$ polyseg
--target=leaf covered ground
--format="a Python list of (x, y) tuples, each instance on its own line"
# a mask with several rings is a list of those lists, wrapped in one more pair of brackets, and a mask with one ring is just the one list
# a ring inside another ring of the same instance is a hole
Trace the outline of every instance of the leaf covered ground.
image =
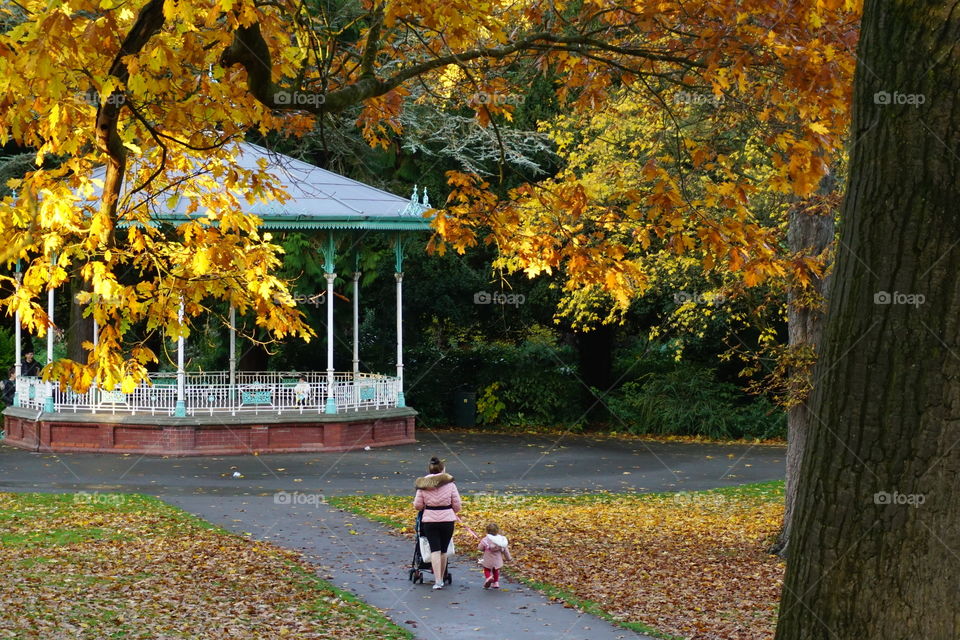
[(284, 639), (410, 638), (409, 634), (386, 620), (380, 612), (313, 576), (313, 570), (293, 553), (224, 532), (150, 497), (115, 494), (0, 494), (0, 639), (34, 640), (177, 639), (205, 640)]
[[(480, 533), (487, 521), (496, 521), (510, 541), (513, 556), (512, 571), (518, 577), (578, 605), (598, 609), (617, 621), (655, 630), (663, 635), (700, 640), (766, 640), (773, 637), (784, 565), (765, 551), (778, 529), (783, 513), (783, 483), (767, 483), (712, 491), (663, 494), (608, 494), (573, 496), (465, 496), (462, 517), (466, 525)], [(351, 496), (330, 500), (336, 505), (391, 524), (411, 534), (412, 506), (409, 497), (385, 496)], [(457, 527), (456, 542), (460, 549), (473, 549), (477, 545), (463, 527)]]

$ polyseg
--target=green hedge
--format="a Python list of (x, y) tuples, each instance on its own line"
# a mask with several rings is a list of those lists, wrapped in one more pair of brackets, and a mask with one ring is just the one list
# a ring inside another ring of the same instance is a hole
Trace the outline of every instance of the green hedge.
[(624, 385), (605, 399), (611, 412), (628, 432), (638, 434), (673, 435), (696, 435), (719, 439), (756, 438), (764, 439), (786, 436), (786, 418), (784, 413), (765, 398), (749, 396), (732, 384), (718, 381), (713, 370), (702, 367), (681, 364), (666, 372), (649, 373)]
[(509, 427), (574, 425), (583, 415), (582, 399), (584, 388), (578, 380), (576, 368), (577, 355), (571, 347), (558, 344), (541, 332), (533, 331), (517, 344), (498, 341), (487, 342), (478, 340), (442, 352), (431, 345), (413, 350), (408, 359), (409, 381), (408, 402), (420, 412), (423, 423), (428, 425), (449, 424), (453, 421), (452, 404), (454, 395), (461, 390), (477, 392), (477, 424)]
[(497, 343), (482, 346), (477, 352), (488, 365), (481, 372), (478, 402), (478, 419), (482, 422), (507, 426), (551, 426), (575, 424), (582, 419), (581, 399), (583, 388), (578, 379), (575, 365), (576, 355), (570, 347), (557, 345), (540, 337), (533, 337), (516, 346)]
[(15, 365), (15, 340), (14, 331), (5, 327), (0, 327), (0, 370), (6, 379), (8, 368)]

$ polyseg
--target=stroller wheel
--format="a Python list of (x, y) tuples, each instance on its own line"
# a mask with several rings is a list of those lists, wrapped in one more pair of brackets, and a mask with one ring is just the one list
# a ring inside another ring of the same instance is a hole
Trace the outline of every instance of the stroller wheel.
[(415, 570), (414, 569), (410, 569), (408, 575), (408, 580), (413, 581), (414, 579), (415, 574)]
[(452, 575), (448, 572), (446, 572), (444, 578), (444, 582), (447, 584), (451, 585), (453, 584), (453, 580)]

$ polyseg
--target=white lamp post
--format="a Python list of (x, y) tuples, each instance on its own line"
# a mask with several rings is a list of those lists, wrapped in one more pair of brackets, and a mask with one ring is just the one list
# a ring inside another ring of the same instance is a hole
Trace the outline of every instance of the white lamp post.
[(174, 413), (175, 417), (186, 417), (185, 402), (185, 365), (184, 338), (182, 333), (184, 317), (184, 301), (181, 299), (178, 311), (178, 317), (179, 329), (177, 343), (177, 398)]

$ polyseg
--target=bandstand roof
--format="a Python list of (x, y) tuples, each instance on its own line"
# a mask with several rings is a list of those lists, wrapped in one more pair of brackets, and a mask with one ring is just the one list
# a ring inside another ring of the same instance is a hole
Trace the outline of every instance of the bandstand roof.
[[(233, 160), (241, 169), (258, 170), (261, 159), (267, 161), (266, 169), (290, 197), (286, 202), (258, 200), (246, 206), (246, 211), (263, 219), (261, 227), (270, 229), (359, 230), (380, 230), (413, 231), (429, 229), (430, 220), (422, 215), (430, 208), (425, 189), (422, 202), (418, 201), (416, 186), (411, 198), (405, 198), (251, 143), (243, 142)], [(177, 195), (166, 192), (159, 197), (146, 196), (145, 201), (152, 210), (152, 217), (159, 222), (179, 223), (198, 218), (198, 213), (188, 214), (190, 199), (182, 194), (182, 188)], [(106, 169), (99, 168), (92, 177), (102, 179)]]

